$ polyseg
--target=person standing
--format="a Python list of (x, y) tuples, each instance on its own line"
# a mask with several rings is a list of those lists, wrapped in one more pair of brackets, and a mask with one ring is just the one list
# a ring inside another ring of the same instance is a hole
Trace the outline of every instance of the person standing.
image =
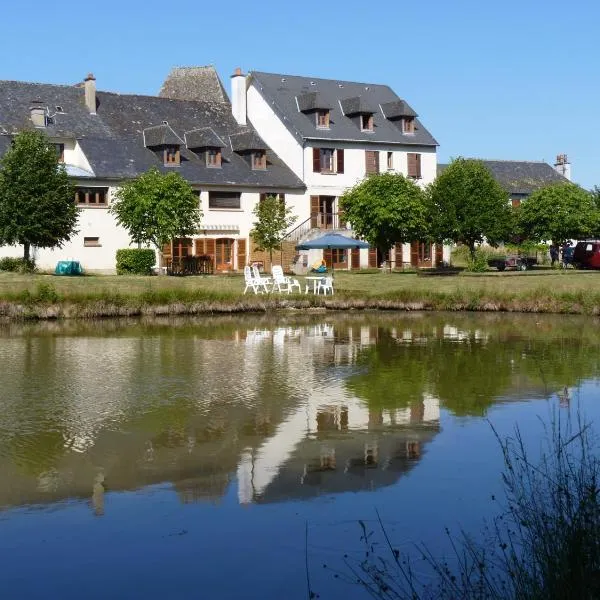
[(559, 259), (559, 250), (557, 245), (553, 243), (550, 247), (551, 266), (554, 267), (555, 263), (557, 263)]

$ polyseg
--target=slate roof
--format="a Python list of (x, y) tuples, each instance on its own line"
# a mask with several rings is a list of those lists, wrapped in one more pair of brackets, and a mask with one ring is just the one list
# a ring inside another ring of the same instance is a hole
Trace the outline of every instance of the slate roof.
[(375, 114), (376, 108), (370, 105), (368, 101), (361, 96), (354, 96), (356, 97), (345, 98), (339, 101), (344, 115), (351, 116), (358, 114)]
[(321, 109), (326, 110), (332, 108), (331, 103), (327, 101), (317, 92), (307, 92), (297, 96), (298, 109), (302, 112), (307, 112)]
[[(488, 160), (475, 159), (481, 161), (490, 171), (495, 179), (511, 194), (528, 195), (540, 188), (553, 183), (566, 183), (570, 181), (557, 172), (552, 166), (547, 163), (539, 161)], [(448, 164), (437, 164), (437, 175), (441, 174)]]
[[(384, 85), (371, 84), (258, 72), (250, 72), (250, 84), (255, 86), (291, 133), (300, 141), (307, 139), (353, 141), (368, 143), (387, 143), (426, 146), (436, 146), (437, 142), (418, 119), (415, 119), (415, 133), (403, 133), (398, 124), (385, 117), (381, 109), (381, 105), (403, 101), (392, 89)], [(309, 93), (318, 93), (319, 100), (331, 107), (329, 129), (317, 129), (314, 118), (299, 111), (297, 98)], [(374, 131), (363, 132), (351, 118), (343, 114), (340, 102), (359, 97), (364, 107), (374, 111)]]
[(231, 135), (230, 137), (232, 149), (237, 152), (256, 150), (267, 150), (267, 145), (255, 131), (249, 131)]
[(143, 129), (144, 146), (151, 148), (163, 145), (181, 145), (183, 141), (171, 128), (167, 123), (150, 127)]
[(226, 144), (214, 131), (211, 127), (204, 127), (185, 132), (184, 138), (187, 148), (191, 149), (210, 148), (224, 148)]
[(185, 67), (174, 67), (168, 75), (159, 92), (159, 96), (172, 99), (214, 102), (229, 102), (228, 96), (216, 71), (212, 65), (207, 66)]
[(386, 118), (391, 119), (397, 119), (403, 117), (418, 117), (417, 113), (403, 100), (398, 100), (396, 101), (388, 102), (381, 105), (382, 112)]
[[(119, 179), (135, 177), (154, 166), (163, 171), (178, 170), (191, 184), (233, 185), (275, 189), (305, 189), (304, 184), (275, 153), (267, 149), (267, 170), (252, 170), (247, 160), (232, 150), (230, 136), (240, 140), (239, 134), (257, 135), (251, 126), (240, 126), (232, 116), (230, 103), (224, 102), (186, 101), (154, 96), (130, 95), (97, 91), (97, 115), (91, 115), (85, 107), (84, 90), (80, 87), (8, 81), (0, 81), (0, 155), (7, 149), (11, 134), (33, 127), (29, 118), (29, 107), (33, 99), (41, 99), (53, 115), (59, 105), (64, 111), (54, 115), (53, 122), (45, 130), (50, 138), (77, 138), (97, 179)], [(207, 167), (204, 161), (186, 148), (184, 144), (185, 132), (209, 127), (224, 143), (222, 155), (222, 167), (218, 169)], [(164, 120), (180, 141), (181, 146), (181, 167), (165, 167), (155, 152), (144, 146), (144, 129), (152, 135), (161, 131)], [(262, 140), (262, 148), (268, 148)]]

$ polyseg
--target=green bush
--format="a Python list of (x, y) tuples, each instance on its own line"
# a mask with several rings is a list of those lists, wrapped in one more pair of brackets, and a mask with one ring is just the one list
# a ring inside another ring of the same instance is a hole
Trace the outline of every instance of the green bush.
[(467, 262), (467, 271), (474, 272), (484, 272), (488, 270), (488, 258), (490, 254), (488, 251), (482, 248), (477, 248), (474, 257), (469, 255)]
[(32, 259), (26, 260), (22, 258), (12, 257), (5, 257), (0, 259), (0, 271), (14, 272), (25, 273), (31, 273), (35, 272), (35, 263)]
[(119, 249), (116, 254), (116, 266), (118, 275), (126, 275), (131, 274), (148, 275), (152, 274), (152, 269), (156, 263), (155, 251), (152, 249), (142, 249), (137, 248), (133, 249)]

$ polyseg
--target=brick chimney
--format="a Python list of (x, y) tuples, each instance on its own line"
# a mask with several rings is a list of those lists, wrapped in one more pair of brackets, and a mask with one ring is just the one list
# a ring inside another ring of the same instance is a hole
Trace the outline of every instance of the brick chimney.
[(247, 125), (247, 111), (246, 88), (246, 76), (242, 72), (239, 66), (231, 77), (231, 94), (232, 114), (239, 125)]
[(37, 99), (31, 101), (30, 112), (30, 118), (33, 124), (37, 128), (45, 128), (47, 124), (46, 113), (47, 113), (46, 108), (41, 100)]
[(571, 165), (568, 160), (567, 154), (560, 154), (556, 156), (556, 161), (554, 165), (555, 170), (564, 177), (570, 181), (571, 179)]
[(92, 73), (89, 73), (84, 80), (84, 84), (85, 102), (87, 108), (90, 114), (96, 114), (97, 103), (96, 102), (96, 79)]

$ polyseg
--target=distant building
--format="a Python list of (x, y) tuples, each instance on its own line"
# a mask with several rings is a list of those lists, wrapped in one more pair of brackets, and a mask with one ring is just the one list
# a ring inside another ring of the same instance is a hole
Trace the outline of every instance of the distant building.
[[(297, 194), (303, 197), (305, 185), (273, 151), (250, 124), (240, 124), (234, 119), (227, 96), (213, 67), (175, 68), (165, 82), (159, 97), (96, 91), (96, 79), (90, 73), (82, 84), (56, 85), (0, 80), (0, 155), (7, 151), (15, 134), (28, 128), (45, 132), (76, 186), (75, 201), (80, 209), (79, 232), (60, 250), (33, 249), (39, 267), (52, 269), (60, 259), (78, 259), (86, 270), (114, 272), (116, 250), (132, 244), (128, 234), (108, 211), (118, 186), (155, 166), (162, 172), (179, 172), (197, 192), (203, 214), (201, 230), (193, 237), (173, 240), (164, 250), (167, 258), (176, 260), (189, 255), (209, 255), (217, 272), (242, 269), (250, 260), (249, 234), (254, 220), (253, 210), (263, 194), (277, 194), (284, 198)], [(1, 247), (0, 256), (23, 254), (21, 247)]]
[[(513, 206), (519, 206), (521, 202), (535, 191), (543, 187), (554, 183), (571, 181), (571, 166), (566, 155), (562, 154), (557, 156), (554, 167), (545, 162), (537, 161), (491, 160), (478, 159), (487, 167), (493, 176), (508, 193)], [(437, 169), (438, 176), (449, 164), (438, 164)]]
[[(339, 198), (347, 190), (370, 174), (388, 171), (402, 173), (424, 187), (435, 179), (437, 142), (420, 120), (411, 106), (386, 85), (257, 72), (244, 75), (239, 68), (232, 77), (232, 112), (240, 125), (250, 122), (265, 141), (286, 163), (307, 187), (305, 193), (290, 198), (290, 205), (299, 218), (296, 228), (288, 238), (295, 243), (321, 235), (325, 229), (337, 230), (341, 233), (352, 233), (339, 207)], [(377, 267), (384, 259), (399, 267), (406, 263), (422, 266), (430, 266), (444, 259), (441, 244), (437, 249), (432, 244), (415, 242), (411, 244), (398, 244), (384, 256), (377, 256), (377, 249), (346, 251), (325, 251), (325, 259), (337, 269), (365, 267)]]

